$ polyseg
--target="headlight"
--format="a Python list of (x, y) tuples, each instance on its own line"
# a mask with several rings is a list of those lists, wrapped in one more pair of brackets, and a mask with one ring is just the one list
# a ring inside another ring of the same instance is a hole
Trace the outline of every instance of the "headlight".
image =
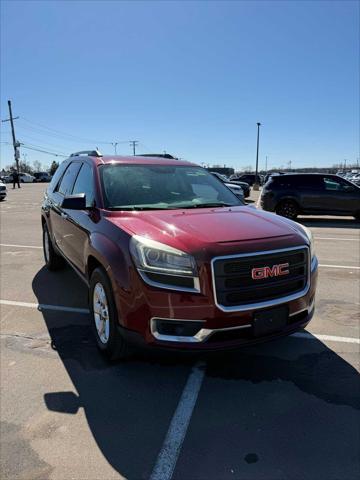
[(196, 263), (194, 258), (190, 255), (184, 252), (169, 246), (144, 237), (137, 236), (133, 236), (130, 241), (130, 252), (137, 268), (144, 281), (152, 285), (167, 288), (189, 291), (199, 291), (199, 282)]
[(303, 230), (307, 237), (309, 241), (310, 248), (311, 260), (312, 260), (315, 255), (315, 250), (314, 239), (311, 230), (305, 226), (298, 224), (299, 227)]

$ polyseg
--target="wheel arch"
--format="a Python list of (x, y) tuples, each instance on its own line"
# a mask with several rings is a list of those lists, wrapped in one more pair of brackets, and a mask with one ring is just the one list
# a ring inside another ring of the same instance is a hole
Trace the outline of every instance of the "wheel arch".
[(297, 197), (291, 195), (287, 195), (282, 197), (276, 202), (275, 209), (279, 207), (279, 205), (280, 205), (286, 201), (291, 201), (296, 204), (297, 207), (300, 212), (302, 210), (300, 205), (299, 200)]

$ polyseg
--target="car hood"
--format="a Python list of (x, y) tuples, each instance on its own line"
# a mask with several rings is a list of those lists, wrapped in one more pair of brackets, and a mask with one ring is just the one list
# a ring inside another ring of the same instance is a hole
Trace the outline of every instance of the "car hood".
[(269, 213), (261, 211), (249, 206), (226, 208), (214, 208), (183, 210), (164, 210), (124, 212), (109, 216), (110, 221), (117, 226), (127, 231), (132, 235), (143, 236), (172, 246), (188, 252), (206, 247), (210, 244), (230, 244), (247, 241), (266, 240), (292, 236), (303, 242), (308, 243), (304, 232), (293, 222)]

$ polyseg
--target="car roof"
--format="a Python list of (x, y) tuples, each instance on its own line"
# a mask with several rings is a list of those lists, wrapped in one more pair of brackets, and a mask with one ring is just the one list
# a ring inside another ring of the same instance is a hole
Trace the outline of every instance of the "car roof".
[(300, 172), (296, 173), (289, 173), (287, 172), (283, 174), (285, 175), (279, 175), (282, 176), (294, 176), (292, 177), (301, 176), (331, 176), (338, 177), (338, 175), (330, 173), (318, 173), (320, 172), (314, 173), (304, 173)]
[(136, 156), (127, 156), (111, 155), (107, 155), (96, 157), (91, 155), (87, 156), (80, 155), (78, 156), (71, 157), (71, 160), (81, 159), (82, 160), (90, 160), (97, 165), (112, 164), (125, 164), (148, 165), (187, 166), (199, 166), (197, 164), (182, 160), (172, 159), (160, 157)]

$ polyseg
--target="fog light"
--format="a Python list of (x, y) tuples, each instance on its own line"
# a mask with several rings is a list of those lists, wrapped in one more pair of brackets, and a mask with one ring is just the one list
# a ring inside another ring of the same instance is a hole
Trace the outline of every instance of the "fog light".
[(184, 321), (184, 322), (179, 321), (165, 320), (156, 320), (156, 329), (159, 334), (164, 335), (178, 336), (191, 337), (198, 333), (202, 326), (201, 322)]

